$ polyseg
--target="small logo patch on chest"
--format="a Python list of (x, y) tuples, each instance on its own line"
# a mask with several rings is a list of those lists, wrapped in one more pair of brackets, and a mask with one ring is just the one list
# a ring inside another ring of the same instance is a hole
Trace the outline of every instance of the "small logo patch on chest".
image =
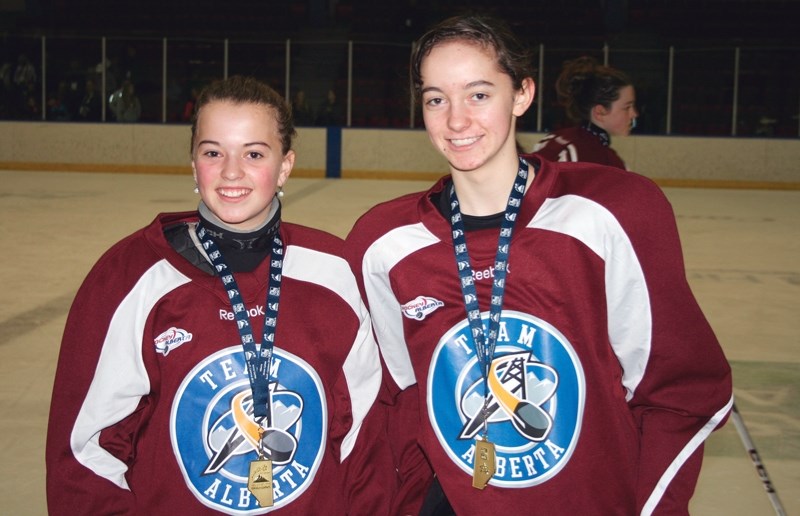
[(428, 315), (440, 307), (444, 306), (443, 302), (432, 297), (424, 296), (419, 296), (414, 299), (406, 303), (401, 306), (402, 312), (404, 316), (411, 319), (422, 320)]
[(192, 340), (193, 335), (185, 330), (174, 327), (172, 327), (162, 333), (154, 339), (155, 348), (157, 353), (167, 356), (170, 351)]

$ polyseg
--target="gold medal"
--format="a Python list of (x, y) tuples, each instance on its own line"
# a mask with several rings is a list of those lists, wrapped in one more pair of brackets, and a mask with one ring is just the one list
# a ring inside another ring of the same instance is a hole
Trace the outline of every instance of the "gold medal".
[(485, 487), (496, 472), (496, 461), (494, 444), (487, 440), (485, 436), (480, 440), (476, 441), (475, 458), (474, 457), (473, 487), (481, 490)]
[(261, 507), (270, 507), (274, 504), (272, 487), (273, 482), (272, 461), (264, 458), (250, 462), (248, 482), (248, 489), (255, 497)]

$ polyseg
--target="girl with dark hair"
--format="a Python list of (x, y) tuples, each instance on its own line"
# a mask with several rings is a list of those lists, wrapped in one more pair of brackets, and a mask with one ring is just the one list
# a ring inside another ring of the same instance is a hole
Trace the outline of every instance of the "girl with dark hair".
[[(426, 191), (404, 196), (376, 206), (359, 219), (347, 238), (346, 252), (369, 307), (386, 369), (391, 421), (388, 430), (402, 484), (391, 513), (480, 515), (575, 514), (685, 514), (700, 469), (704, 439), (724, 422), (732, 405), (730, 366), (687, 284), (674, 216), (664, 194), (648, 178), (611, 167), (585, 163), (556, 163), (516, 151), (516, 123), (533, 102), (534, 88), (527, 55), (504, 23), (484, 16), (461, 16), (444, 21), (418, 39), (411, 60), (411, 73), (430, 143), (448, 162), (449, 172)], [(437, 495), (436, 482), (451, 506)]]
[(568, 117), (575, 125), (554, 131), (541, 140), (532, 151), (550, 161), (585, 161), (626, 169), (625, 163), (611, 147), (611, 136), (629, 136), (637, 116), (635, 90), (629, 78), (619, 70), (601, 65), (593, 58), (585, 56), (566, 62), (556, 84), (558, 98)]

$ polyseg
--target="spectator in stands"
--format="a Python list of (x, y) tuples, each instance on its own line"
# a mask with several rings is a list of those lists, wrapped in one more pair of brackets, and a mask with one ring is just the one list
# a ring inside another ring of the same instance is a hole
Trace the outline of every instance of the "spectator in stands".
[(23, 88), (19, 93), (18, 98), (22, 101), (22, 107), (18, 118), (25, 120), (39, 120), (42, 116), (42, 107), (39, 101), (39, 96), (30, 88)]
[(326, 95), (326, 98), (321, 105), (318, 111), (316, 119), (316, 126), (341, 126), (344, 122), (344, 113), (340, 104), (338, 103), (336, 94), (333, 89), (329, 89)]
[(105, 85), (106, 91), (115, 91), (118, 89), (120, 72), (119, 67), (119, 60), (116, 56), (111, 58), (107, 58), (104, 62), (97, 63), (93, 69), (94, 77), (96, 85), (101, 85), (105, 75)]
[(118, 122), (137, 122), (141, 115), (141, 102), (136, 94), (134, 85), (130, 80), (125, 80), (120, 88), (112, 94), (109, 100), (109, 106)]
[(14, 83), (20, 88), (32, 86), (37, 81), (37, 75), (35, 67), (25, 53), (19, 55), (17, 67), (15, 68), (14, 75)]
[(16, 106), (15, 90), (12, 77), (13, 73), (13, 67), (11, 62), (4, 62), (0, 67), (0, 117), (4, 119), (9, 118), (13, 119)]
[(556, 89), (559, 102), (565, 109), (567, 116), (575, 125), (553, 131), (540, 141), (532, 150), (541, 156), (552, 161), (587, 161), (626, 169), (625, 163), (611, 147), (611, 136), (627, 136), (633, 127), (637, 116), (635, 90), (630, 80), (623, 72), (600, 64), (592, 57), (584, 56), (565, 63), (556, 83)]
[(313, 111), (308, 101), (304, 90), (300, 89), (295, 94), (292, 100), (292, 112), (296, 125), (301, 126), (309, 126), (314, 124), (315, 119)]
[(94, 79), (90, 78), (86, 80), (84, 93), (78, 109), (78, 120), (83, 121), (100, 121), (102, 113), (102, 104), (100, 95), (96, 90)]
[(59, 82), (56, 92), (50, 94), (49, 98), (47, 100), (47, 120), (52, 121), (68, 121), (72, 118), (67, 101), (68, 89), (67, 82), (63, 80)]
[(181, 120), (185, 122), (190, 122), (192, 118), (196, 105), (196, 104), (200, 89), (196, 86), (190, 86), (189, 97), (184, 104), (183, 109), (181, 116)]

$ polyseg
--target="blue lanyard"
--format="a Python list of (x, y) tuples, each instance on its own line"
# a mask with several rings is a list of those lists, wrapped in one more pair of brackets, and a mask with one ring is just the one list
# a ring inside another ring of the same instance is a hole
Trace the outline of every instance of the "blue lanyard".
[(454, 248), (467, 317), (470, 327), (474, 345), (481, 368), (481, 373), (484, 380), (484, 436), (486, 431), (486, 407), (488, 400), (488, 376), (496, 345), (504, 294), (510, 245), (515, 222), (520, 209), (526, 186), (529, 165), (524, 159), (519, 158), (519, 169), (509, 196), (504, 218), (501, 223), (494, 269), (494, 275), (490, 307), (490, 324), (487, 336), (484, 331), (467, 246), (463, 221), (454, 184), (450, 190), (451, 213), (451, 224)]
[(200, 223), (195, 231), (227, 292), (239, 331), (246, 361), (247, 369), (253, 397), (253, 409), (256, 420), (260, 423), (263, 418), (267, 418), (267, 427), (271, 426), (270, 409), (269, 381), (278, 311), (283, 261), (283, 244), (277, 226), (274, 230), (273, 246), (270, 262), (270, 272), (263, 330), (263, 337), (260, 347), (256, 345), (246, 309), (233, 274), (224, 261), (221, 252), (204, 227)]

